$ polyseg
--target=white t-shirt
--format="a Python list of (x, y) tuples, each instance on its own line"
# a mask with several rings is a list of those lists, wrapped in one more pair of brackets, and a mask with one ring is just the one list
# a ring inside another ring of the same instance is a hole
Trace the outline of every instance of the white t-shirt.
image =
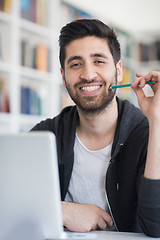
[(76, 134), (74, 149), (74, 160), (73, 171), (71, 177), (68, 191), (65, 198), (65, 201), (69, 201), (77, 203), (91, 204), (96, 205), (100, 207), (106, 211), (108, 211), (108, 208), (105, 193), (105, 186), (106, 174), (110, 158), (111, 158), (111, 152), (112, 144), (111, 144), (104, 148), (99, 150), (93, 151), (88, 150), (83, 144), (80, 140)]

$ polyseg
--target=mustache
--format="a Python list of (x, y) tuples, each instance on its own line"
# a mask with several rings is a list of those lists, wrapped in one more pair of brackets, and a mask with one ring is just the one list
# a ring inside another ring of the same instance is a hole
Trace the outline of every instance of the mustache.
[(75, 87), (78, 87), (84, 84), (98, 83), (99, 84), (106, 85), (106, 82), (102, 80), (99, 81), (94, 79), (89, 81), (90, 80), (82, 79), (81, 81), (75, 84)]

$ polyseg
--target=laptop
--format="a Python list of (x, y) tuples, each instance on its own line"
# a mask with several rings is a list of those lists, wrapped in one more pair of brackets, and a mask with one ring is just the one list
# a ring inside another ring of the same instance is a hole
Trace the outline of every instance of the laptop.
[(73, 233), (64, 231), (62, 222), (62, 218), (58, 169), (55, 135), (50, 132), (32, 132), (30, 133), (0, 134), (0, 240), (33, 240), (56, 239), (95, 239), (98, 235), (95, 233)]

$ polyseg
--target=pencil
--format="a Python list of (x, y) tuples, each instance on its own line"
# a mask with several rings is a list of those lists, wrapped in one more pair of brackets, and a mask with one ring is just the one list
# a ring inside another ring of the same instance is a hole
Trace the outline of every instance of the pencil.
[[(132, 85), (130, 84), (125, 84), (123, 85), (119, 85), (111, 86), (110, 89), (114, 89), (126, 87), (130, 87)], [(146, 82), (146, 84), (154, 84), (154, 82), (153, 81), (150, 81)]]

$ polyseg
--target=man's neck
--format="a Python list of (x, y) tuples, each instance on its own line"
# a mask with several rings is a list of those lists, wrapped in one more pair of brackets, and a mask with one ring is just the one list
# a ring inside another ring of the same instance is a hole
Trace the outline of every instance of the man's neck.
[(78, 110), (80, 122), (77, 128), (77, 134), (80, 139), (87, 148), (91, 150), (96, 150), (101, 149), (113, 142), (113, 140), (116, 128), (118, 116), (118, 109), (116, 99), (114, 98), (111, 104), (100, 113), (98, 114), (93, 115), (82, 112), (79, 108)]

